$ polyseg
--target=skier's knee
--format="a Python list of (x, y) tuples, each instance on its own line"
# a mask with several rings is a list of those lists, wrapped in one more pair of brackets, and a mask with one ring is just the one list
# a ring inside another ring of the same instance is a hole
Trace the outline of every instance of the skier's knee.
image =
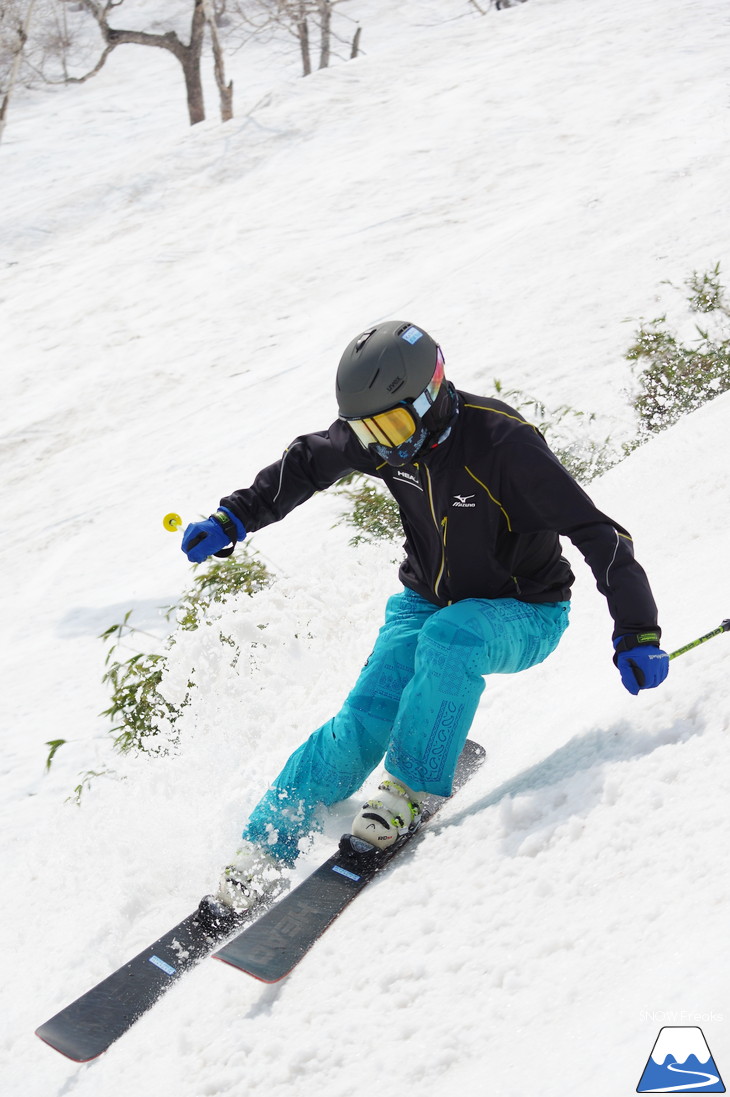
[(420, 637), (436, 645), (455, 646), (466, 648), (482, 647), (493, 637), (491, 628), (485, 629), (485, 622), (463, 602), (447, 606), (432, 615), (423, 627)]

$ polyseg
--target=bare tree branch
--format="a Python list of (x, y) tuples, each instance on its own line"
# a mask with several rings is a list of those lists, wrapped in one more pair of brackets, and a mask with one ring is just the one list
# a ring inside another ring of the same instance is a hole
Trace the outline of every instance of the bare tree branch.
[[(104, 66), (114, 47), (107, 45), (104, 49), (96, 65), (88, 72), (82, 76), (78, 77), (72, 76), (68, 76), (64, 78), (63, 83), (76, 84), (80, 84), (84, 83), (96, 75)], [(48, 81), (52, 83), (57, 83), (60, 81)]]
[[(303, 75), (309, 75), (312, 71), (311, 53), (312, 27), (318, 28), (320, 40), (319, 69), (327, 67), (331, 61), (333, 41), (344, 42), (333, 30), (332, 19), (334, 9), (348, 0), (238, 0), (228, 7), (240, 26), (250, 27), (253, 34), (263, 34), (276, 28), (280, 28), (297, 39), (301, 56)], [(349, 39), (345, 44), (352, 49)]]

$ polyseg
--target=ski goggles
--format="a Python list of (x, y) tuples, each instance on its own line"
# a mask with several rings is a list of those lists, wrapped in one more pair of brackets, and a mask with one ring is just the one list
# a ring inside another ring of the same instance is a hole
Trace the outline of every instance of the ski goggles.
[(425, 390), (414, 401), (401, 403), (392, 408), (372, 416), (345, 420), (352, 429), (361, 444), (366, 448), (371, 445), (376, 444), (392, 449), (399, 447), (414, 435), (425, 415), (433, 404), (444, 380), (444, 360), (439, 347), (436, 368), (431, 380)]

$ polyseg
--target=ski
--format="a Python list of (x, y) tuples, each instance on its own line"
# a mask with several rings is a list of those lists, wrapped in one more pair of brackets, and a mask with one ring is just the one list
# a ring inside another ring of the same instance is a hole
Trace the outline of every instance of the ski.
[(149, 1009), (182, 974), (206, 957), (261, 908), (237, 915), (207, 895), (196, 910), (134, 958), (62, 1010), (36, 1030), (37, 1036), (60, 1053), (77, 1062), (87, 1062), (96, 1058), (129, 1029), (133, 1023)]
[[(196, 910), (121, 967), (37, 1028), (36, 1036), (74, 1062), (89, 1062), (104, 1052), (156, 1003), (180, 976), (223, 945), (214, 956), (267, 982), (275, 982), (287, 975), (353, 897), (419, 833), (421, 829), (388, 850), (378, 850), (348, 835), (342, 838), (339, 851), (272, 907), (260, 906), (236, 914), (206, 895)], [(460, 758), (454, 782), (454, 792), (463, 786), (483, 761), (484, 749), (469, 740)], [(430, 796), (424, 804), (424, 824), (446, 800)]]
[[(447, 799), (430, 795), (425, 802), (421, 827), (388, 849), (380, 850), (350, 835), (343, 835), (338, 851), (320, 866), (297, 887), (287, 894), (251, 925), (239, 933), (213, 954), (213, 958), (229, 964), (266, 983), (275, 983), (287, 976), (337, 917), (362, 890), (421, 830)], [(484, 761), (485, 751), (478, 743), (468, 740), (460, 757), (455, 776), (452, 795), (467, 782)]]

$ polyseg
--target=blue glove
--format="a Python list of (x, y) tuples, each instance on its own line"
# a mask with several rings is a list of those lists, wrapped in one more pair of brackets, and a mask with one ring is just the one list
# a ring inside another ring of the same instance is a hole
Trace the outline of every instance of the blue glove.
[[(225, 508), (221, 508), (206, 520), (188, 525), (182, 539), (182, 549), (192, 563), (200, 563), (212, 555), (225, 557), (231, 554), (238, 540), (245, 540), (246, 530), (241, 521), (230, 511)], [(232, 546), (228, 549), (224, 549), (228, 545)]]
[(637, 695), (640, 690), (657, 687), (667, 677), (669, 666), (669, 656), (659, 646), (660, 633), (656, 630), (641, 633), (621, 636), (614, 641), (614, 663), (618, 667), (623, 684), (630, 693)]

